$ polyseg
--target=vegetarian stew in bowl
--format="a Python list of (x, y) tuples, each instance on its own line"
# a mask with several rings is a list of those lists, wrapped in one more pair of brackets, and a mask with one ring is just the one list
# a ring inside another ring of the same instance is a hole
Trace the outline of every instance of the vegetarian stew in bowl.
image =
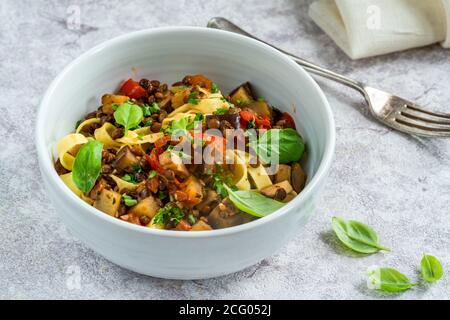
[(226, 96), (222, 95), (218, 85), (203, 75), (188, 75), (181, 81), (169, 86), (156, 80), (142, 79), (138, 82), (131, 79), (124, 82), (118, 93), (102, 95), (100, 107), (76, 123), (75, 132), (62, 138), (57, 145), (58, 158), (55, 163), (55, 169), (65, 184), (84, 201), (111, 216), (127, 222), (146, 227), (182, 231), (203, 231), (236, 226), (271, 214), (293, 199), (305, 187), (306, 177), (300, 162), (305, 152), (305, 143), (298, 132), (292, 116), (273, 107), (263, 98), (255, 96), (249, 82), (241, 85)]

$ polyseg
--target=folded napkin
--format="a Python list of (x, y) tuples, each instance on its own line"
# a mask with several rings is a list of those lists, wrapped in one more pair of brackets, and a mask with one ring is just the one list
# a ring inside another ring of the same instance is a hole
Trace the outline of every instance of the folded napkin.
[(444, 48), (450, 48), (450, 0), (319, 0), (311, 4), (309, 13), (311, 17), (336, 43), (346, 54), (355, 59), (384, 54), (428, 45), (440, 42)]

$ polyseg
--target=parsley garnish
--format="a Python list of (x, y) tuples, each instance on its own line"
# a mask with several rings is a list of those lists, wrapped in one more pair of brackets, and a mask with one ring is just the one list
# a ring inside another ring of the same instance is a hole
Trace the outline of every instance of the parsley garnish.
[(147, 117), (152, 115), (153, 114), (160, 112), (160, 107), (158, 103), (155, 102), (151, 104), (153, 105), (144, 105), (142, 108), (144, 117)]
[(151, 170), (153, 171), (150, 171), (149, 176), (150, 179), (155, 177), (159, 174), (154, 170)]
[(136, 205), (138, 202), (137, 200), (133, 198), (126, 194), (123, 194), (122, 196), (122, 200), (125, 205), (129, 207)]
[(196, 219), (194, 215), (192, 214), (193, 213), (189, 214), (187, 219), (190, 224), (193, 225), (196, 223)]
[(130, 183), (137, 184), (138, 182), (134, 176), (135, 175), (126, 174), (122, 177), (122, 181), (123, 180)]
[(75, 130), (78, 129), (78, 128), (83, 121), (84, 120), (79, 120), (76, 122), (75, 129)]
[(160, 209), (153, 219), (153, 224), (159, 225), (160, 226), (164, 226), (169, 223), (174, 223), (172, 224), (177, 225), (184, 217), (184, 213), (181, 208), (175, 207), (167, 206)]
[(215, 112), (214, 110), (214, 114), (217, 115), (223, 115), (227, 113), (228, 113), (228, 109), (222, 108), (218, 108)]
[(252, 120), (248, 122), (247, 128), (250, 129), (255, 128), (256, 124), (255, 119), (252, 119)]
[(194, 91), (195, 92), (191, 92), (188, 97), (188, 103), (190, 104), (197, 105), (199, 102), (198, 96), (198, 92)]
[(214, 94), (219, 92), (219, 89), (216, 83), (212, 83), (211, 89), (211, 93), (212, 93)]

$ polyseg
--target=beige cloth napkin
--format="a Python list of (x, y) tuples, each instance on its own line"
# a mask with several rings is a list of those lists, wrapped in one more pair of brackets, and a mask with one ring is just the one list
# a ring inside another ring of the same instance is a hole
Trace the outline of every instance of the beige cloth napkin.
[(450, 0), (318, 0), (311, 5), (309, 13), (314, 22), (325, 31), (348, 56), (355, 59), (384, 54), (437, 43), (441, 43), (443, 47), (450, 48)]

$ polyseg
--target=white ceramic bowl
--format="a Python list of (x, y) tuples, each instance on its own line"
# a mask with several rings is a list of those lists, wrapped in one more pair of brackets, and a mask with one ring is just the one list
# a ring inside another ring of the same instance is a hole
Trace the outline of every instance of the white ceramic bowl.
[[(42, 177), (57, 211), (71, 231), (88, 246), (109, 260), (125, 268), (144, 274), (158, 277), (176, 279), (203, 279), (228, 274), (248, 267), (271, 255), (305, 224), (314, 210), (314, 205), (324, 184), (333, 156), (335, 141), (335, 129), (332, 113), (324, 95), (318, 86), (304, 70), (274, 49), (251, 39), (223, 31), (188, 27), (177, 27), (146, 30), (124, 35), (101, 44), (79, 57), (61, 72), (48, 89), (41, 103), (37, 123), (37, 148)], [(178, 232), (152, 229), (133, 225), (111, 217), (86, 204), (70, 191), (59, 178), (53, 166), (53, 152), (55, 144), (60, 138), (74, 130), (74, 123), (88, 112), (97, 109), (102, 94), (116, 90), (121, 81), (130, 77), (159, 79), (170, 84), (181, 79), (184, 75), (203, 73), (218, 83), (224, 93), (246, 81), (251, 81), (258, 93), (275, 106), (294, 115), (300, 131), (307, 142), (308, 156), (306, 168), (309, 178), (308, 184), (302, 193), (291, 202), (274, 214), (250, 223), (231, 228), (204, 232)]]

